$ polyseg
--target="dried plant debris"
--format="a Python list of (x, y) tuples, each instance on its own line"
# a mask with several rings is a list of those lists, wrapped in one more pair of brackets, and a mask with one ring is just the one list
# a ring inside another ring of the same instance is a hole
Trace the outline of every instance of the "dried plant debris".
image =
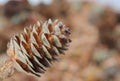
[(53, 61), (57, 60), (57, 56), (61, 55), (59, 54), (64, 54), (64, 50), (65, 52), (68, 48), (71, 41), (69, 37), (70, 37), (71, 32), (69, 28), (64, 25), (63, 23), (56, 20), (53, 23), (51, 19), (48, 19), (50, 20), (43, 22), (45, 23), (38, 22), (34, 25), (24, 29), (24, 32), (14, 36), (10, 41), (8, 45), (8, 51), (7, 51), (9, 56), (15, 61), (16, 66), (15, 68), (20, 71), (27, 73), (34, 74), (32, 75), (40, 76), (40, 74), (45, 72), (47, 67), (50, 67)]

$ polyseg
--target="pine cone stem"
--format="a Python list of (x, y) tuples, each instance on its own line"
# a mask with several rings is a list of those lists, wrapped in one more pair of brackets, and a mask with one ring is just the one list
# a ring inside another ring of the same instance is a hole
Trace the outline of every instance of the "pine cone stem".
[(6, 62), (1, 66), (3, 67), (0, 67), (0, 81), (4, 80), (4, 79), (9, 77), (12, 76), (13, 72), (14, 74), (14, 65), (12, 60), (8, 60), (7, 58)]

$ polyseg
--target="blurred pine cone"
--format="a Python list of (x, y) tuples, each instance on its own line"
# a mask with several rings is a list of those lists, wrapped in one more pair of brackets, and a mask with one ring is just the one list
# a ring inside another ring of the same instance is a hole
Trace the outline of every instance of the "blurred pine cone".
[(21, 12), (22, 11), (26, 10), (29, 11), (30, 9), (30, 5), (29, 5), (27, 0), (10, 0), (6, 3), (8, 4), (5, 4), (4, 8), (4, 12), (5, 16), (10, 17), (11, 17)]
[(120, 53), (120, 25), (117, 25), (116, 28), (115, 28), (113, 33), (115, 41), (116, 48)]
[[(39, 4), (40, 5), (36, 7), (35, 10), (39, 12), (39, 13), (45, 17), (47, 18), (45, 19), (52, 18), (57, 18), (55, 17), (59, 18), (67, 20), (65, 19), (68, 17), (70, 9), (70, 7), (69, 3), (65, 0), (60, 0), (62, 1), (57, 0), (53, 0), (53, 2), (51, 4), (47, 5), (43, 3)], [(59, 4), (58, 5), (58, 3), (59, 3)]]
[(52, 62), (55, 60), (57, 60), (57, 56), (64, 53), (64, 51), (68, 49), (69, 43), (72, 41), (69, 38), (70, 33), (71, 35), (70, 29), (60, 22), (56, 21), (52, 22), (50, 19), (44, 23), (41, 23), (39, 22), (33, 26), (30, 26), (30, 28), (25, 28), (23, 33), (20, 34), (15, 36), (11, 39), (9, 44), (8, 45), (8, 51), (7, 51), (9, 56), (15, 61), (15, 67), (18, 71), (22, 71), (23, 72), (32, 74), (38, 76), (40, 76), (40, 74), (45, 72), (47, 67), (50, 67)]
[(98, 29), (99, 33), (99, 38), (101, 43), (111, 49), (114, 49), (115, 47), (115, 42), (113, 34), (115, 28), (117, 24), (117, 19), (116, 14), (113, 10), (109, 9), (105, 9), (98, 20), (98, 22), (96, 22), (96, 25)]

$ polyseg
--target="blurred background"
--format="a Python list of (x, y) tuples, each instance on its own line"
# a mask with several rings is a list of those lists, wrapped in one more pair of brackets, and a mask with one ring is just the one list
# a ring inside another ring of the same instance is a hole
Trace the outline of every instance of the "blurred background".
[(47, 69), (47, 72), (44, 74), (39, 78), (35, 78), (31, 76), (18, 72), (16, 72), (13, 76), (6, 79), (3, 81), (120, 81), (120, 4), (119, 6), (120, 2), (119, 0), (0, 0), (0, 66), (2, 65), (5, 60), (7, 55), (6, 52), (7, 44), (10, 38), (15, 34), (23, 30), (23, 28), (30, 25), (30, 24), (34, 24), (38, 21), (36, 20), (44, 21), (47, 19), (51, 18), (53, 20), (58, 19), (62, 21), (64, 23), (71, 28), (72, 32), (72, 33), (71, 37), (72, 41), (69, 51), (63, 56), (61, 56), (59, 62), (55, 62), (51, 68)]

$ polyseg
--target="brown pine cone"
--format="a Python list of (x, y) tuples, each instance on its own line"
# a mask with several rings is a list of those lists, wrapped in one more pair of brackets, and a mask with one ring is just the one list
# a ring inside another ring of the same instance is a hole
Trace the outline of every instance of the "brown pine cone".
[(17, 35), (12, 38), (11, 39), (9, 44), (8, 45), (8, 51), (7, 51), (9, 56), (15, 61), (15, 68), (20, 71), (27, 73), (34, 74), (32, 75), (40, 76), (40, 74), (45, 72), (47, 67), (50, 67), (53, 61), (57, 59), (55, 58), (59, 55), (64, 53), (64, 51), (68, 49), (69, 43), (72, 41), (69, 39), (70, 33), (71, 35), (70, 29), (60, 22), (59, 23), (56, 19), (53, 23), (50, 19), (44, 23), (42, 23), (38, 22), (38, 23), (32, 26), (29, 27), (31, 28), (25, 28), (23, 33), (21, 33)]

